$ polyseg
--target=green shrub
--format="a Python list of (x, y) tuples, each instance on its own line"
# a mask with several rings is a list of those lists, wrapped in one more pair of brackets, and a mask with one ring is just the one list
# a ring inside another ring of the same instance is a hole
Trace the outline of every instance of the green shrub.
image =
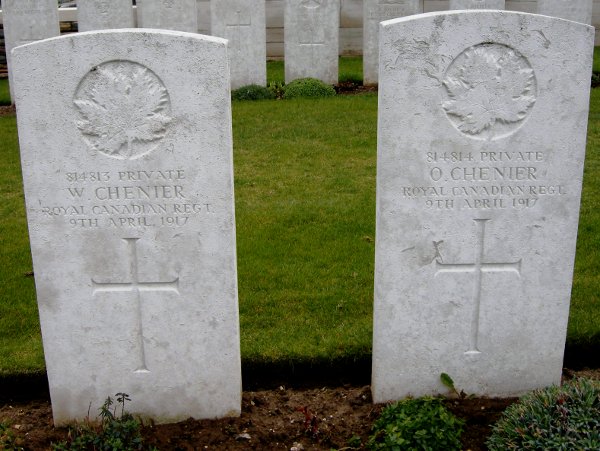
[(596, 88), (600, 86), (600, 72), (593, 72), (592, 75), (591, 82), (591, 86), (592, 88)]
[(53, 451), (73, 450), (122, 451), (143, 450), (140, 422), (124, 410), (125, 401), (130, 400), (126, 393), (116, 393), (117, 402), (121, 405), (119, 414), (116, 405), (111, 412), (113, 401), (111, 397), (107, 398), (100, 410), (101, 423), (97, 426), (89, 421), (69, 427), (69, 441), (53, 445)]
[(232, 91), (231, 95), (233, 100), (261, 100), (274, 99), (275, 95), (267, 88), (262, 86), (256, 85), (247, 85)]
[(283, 98), (288, 99), (302, 97), (328, 97), (336, 95), (333, 87), (319, 80), (312, 78), (304, 78), (302, 79), (296, 79), (285, 86), (285, 90)]
[(495, 425), (487, 444), (490, 450), (600, 450), (600, 382), (584, 379), (576, 379), (566, 383), (561, 387), (552, 387), (535, 391), (523, 397), (515, 404), (506, 409), (501, 418)]
[(278, 99), (282, 99), (285, 91), (285, 83), (278, 81), (272, 81), (268, 83), (268, 87), (267, 87), (272, 94)]
[(368, 442), (369, 449), (376, 450), (409, 450), (418, 449), (461, 450), (460, 438), (464, 422), (456, 417), (446, 409), (441, 398), (424, 397), (416, 399), (409, 399), (392, 404), (384, 408), (380, 417), (373, 425), (372, 432)]

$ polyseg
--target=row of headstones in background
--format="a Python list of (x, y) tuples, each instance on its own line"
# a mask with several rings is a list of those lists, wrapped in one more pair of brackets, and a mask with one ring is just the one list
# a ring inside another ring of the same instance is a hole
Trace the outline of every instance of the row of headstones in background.
[(3, 0), (2, 5), (4, 37), (9, 79), (9, 86), (11, 99), (14, 99), (14, 91), (12, 77), (12, 59), (11, 52), (13, 48), (25, 44), (52, 37), (59, 36), (60, 32), (59, 24), (58, 11), (56, 0)]
[(174, 30), (194, 33), (198, 33), (197, 4), (196, 0), (168, 0), (164, 1), (156, 0), (140, 0), (137, 2), (139, 26), (142, 28), (150, 28)]
[[(138, 0), (137, 5), (139, 27), (144, 28), (153, 28), (191, 32), (196, 33), (198, 29), (196, 0), (184, 0), (165, 2), (153, 0)], [(131, 0), (78, 0), (77, 7), (78, 30), (83, 32), (88, 31), (109, 29), (132, 28), (136, 25)]]
[[(183, 31), (197, 33), (198, 29), (197, 12), (197, 0), (160, 1), (152, 0), (137, 0), (138, 21), (141, 28), (151, 28)], [(87, 31), (109, 29), (132, 28), (136, 25), (131, 0), (78, 0), (77, 7), (78, 31)]]
[[(313, 77), (334, 85), (338, 80), (338, 56), (339, 0), (287, 0), (285, 6), (284, 18), (285, 48), (285, 79), (288, 83), (296, 78)], [(211, 3), (211, 26), (213, 35), (229, 39), (232, 89), (249, 84), (266, 85), (266, 37), (264, 0), (223, 0)], [(5, 21), (7, 56), (10, 60), (10, 49), (20, 44), (58, 35), (58, 17), (55, 4), (50, 0), (5, 0)], [(423, 0), (402, 0), (384, 3), (380, 0), (364, 0), (363, 24), (363, 78), (365, 86), (377, 84), (378, 41), (378, 23), (393, 18), (423, 13)], [(168, 1), (140, 0), (138, 4), (139, 27), (158, 28), (192, 32), (197, 32), (197, 0)], [(126, 28), (135, 26), (130, 0), (79, 0), (78, 5), (79, 30), (84, 31), (112, 28)], [(538, 13), (591, 23), (592, 0), (538, 0)], [(450, 0), (449, 9), (505, 9), (505, 0)], [(9, 78), (11, 70), (9, 61)]]
[(593, 0), (537, 0), (537, 13), (550, 16), (558, 17), (583, 23), (588, 24), (592, 23)]
[[(264, 0), (222, 0), (211, 3), (211, 26), (212, 34), (229, 40), (231, 83), (233, 89), (250, 84), (266, 85), (266, 20)], [(161, 2), (153, 0), (139, 0), (137, 4), (139, 25), (143, 28), (150, 28), (197, 32), (197, 0), (190, 0), (175, 2)], [(78, 0), (78, 23), (80, 31), (85, 31), (115, 28), (132, 28), (134, 24), (134, 15), (130, 0), (99, 1), (95, 0)]]
[(235, 89), (245, 85), (254, 84), (265, 86), (267, 82), (266, 69), (266, 23), (265, 0), (220, 0), (211, 2), (210, 6), (211, 12), (211, 31), (212, 35), (221, 37), (229, 40), (229, 46), (231, 81), (231, 88)]
[(88, 0), (77, 0), (77, 11), (78, 31), (83, 32), (96, 30), (129, 28), (133, 28), (135, 24), (134, 12), (131, 0), (112, 0), (108, 1)]
[[(68, 35), (15, 49), (13, 64), (25, 197), (45, 357), (56, 425), (84, 417), (99, 408), (106, 396), (123, 390), (132, 396), (131, 411), (162, 422), (240, 414), (241, 387), (233, 188), (231, 118), (227, 48), (223, 38), (141, 29)], [(513, 12), (470, 11), (461, 13), (434, 13), (383, 22), (381, 32), (373, 366), (373, 393), (375, 402), (447, 391), (438, 378), (442, 371), (451, 375), (459, 389), (478, 395), (515, 395), (560, 381), (572, 277), (584, 155), (594, 35), (592, 26), (547, 17)]]

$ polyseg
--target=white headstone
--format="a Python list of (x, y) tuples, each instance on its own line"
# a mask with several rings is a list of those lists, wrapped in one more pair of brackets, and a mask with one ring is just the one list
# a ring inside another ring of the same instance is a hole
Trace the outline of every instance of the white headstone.
[(56, 0), (3, 0), (2, 5), (4, 34), (6, 54), (9, 78), (9, 83), (11, 99), (14, 99), (14, 93), (12, 77), (12, 61), (11, 50), (17, 46), (56, 36), (60, 34), (58, 14), (58, 6)]
[(183, 31), (197, 33), (198, 29), (197, 4), (196, 0), (137, 0), (137, 9), (138, 25), (142, 28), (152, 28)]
[(436, 13), (384, 22), (381, 31), (378, 144), (377, 211), (373, 364), (373, 395), (376, 402), (448, 391), (440, 381), (440, 373), (451, 375), (457, 388), (471, 394), (493, 396), (517, 395), (532, 389), (560, 383), (571, 289), (586, 138), (594, 28), (581, 24), (537, 15), (500, 11), (465, 11), (453, 13)]
[(77, 0), (77, 9), (78, 31), (82, 32), (87, 31), (107, 29), (130, 28), (134, 28), (134, 18), (132, 4), (131, 0)]
[(537, 10), (538, 14), (552, 16), (588, 24), (592, 24), (592, 18), (593, 0), (537, 0)]
[(505, 0), (449, 0), (449, 9), (452, 10), (477, 9), (497, 9), (501, 10), (505, 9)]
[(84, 417), (98, 408), (107, 396), (123, 391), (133, 398), (128, 410), (164, 422), (235, 415), (240, 413), (241, 389), (232, 162), (231, 110), (226, 41), (218, 38), (169, 31), (121, 30), (75, 34), (24, 46), (14, 51), (15, 87), (26, 204), (43, 340), (54, 418), (57, 424)]
[(338, 79), (339, 16), (340, 12), (340, 5), (339, 0), (286, 0), (284, 14), (285, 80), (287, 84), (296, 79), (309, 77), (319, 79), (328, 84), (336, 84)]
[(229, 48), (232, 88), (235, 89), (249, 84), (266, 85), (266, 37), (265, 14), (265, 0), (222, 0), (211, 3), (211, 25), (212, 35), (229, 39)]
[(378, 60), (379, 50), (378, 45), (379, 23), (386, 20), (411, 15), (418, 14), (423, 12), (423, 0), (365, 0), (363, 4), (363, 85), (376, 85), (378, 81)]

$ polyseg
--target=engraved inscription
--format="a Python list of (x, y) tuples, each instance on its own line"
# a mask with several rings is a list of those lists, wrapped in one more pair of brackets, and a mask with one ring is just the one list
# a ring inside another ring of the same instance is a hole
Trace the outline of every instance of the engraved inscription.
[(492, 150), (484, 147), (480, 150), (447, 151), (442, 143), (437, 143), (428, 151), (423, 153), (424, 169), (422, 184), (401, 186), (401, 197), (420, 204), (428, 209), (443, 210), (520, 210), (536, 208), (543, 202), (547, 203), (558, 197), (567, 195), (570, 191), (567, 185), (554, 182), (547, 170), (548, 152), (541, 150)]
[(139, 277), (137, 247), (137, 242), (140, 238), (123, 238), (128, 246), (130, 267), (129, 282), (97, 282), (92, 278), (93, 295), (104, 292), (133, 292), (135, 295), (136, 323), (135, 328), (138, 344), (138, 362), (135, 372), (140, 373), (145, 373), (149, 372), (146, 361), (145, 342), (143, 323), (142, 300), (141, 293), (153, 291), (179, 293), (178, 287), (179, 281), (178, 277), (173, 280), (164, 282), (141, 282)]
[(443, 80), (443, 99), (442, 106), (450, 120), (458, 130), (470, 137), (478, 139), (497, 139), (510, 135), (522, 125), (535, 104), (537, 93), (537, 85), (534, 72), (529, 63), (519, 52), (505, 45), (493, 43), (484, 43), (465, 49), (449, 66)]
[(471, 332), (469, 342), (469, 349), (464, 353), (470, 355), (481, 353), (478, 346), (482, 283), (482, 277), (483, 273), (494, 272), (514, 272), (519, 278), (521, 268), (522, 258), (515, 262), (498, 262), (492, 263), (484, 261), (485, 228), (486, 224), (491, 219), (474, 219), (477, 227), (477, 246), (474, 263), (443, 263), (438, 255), (436, 262), (437, 269), (436, 276), (441, 273), (474, 273), (475, 279), (473, 289), (473, 308), (471, 320)]
[(110, 11), (110, 2), (107, 0), (102, 0), (95, 3), (98, 13), (104, 16), (108, 16)]
[(69, 185), (63, 189), (65, 197), (64, 202), (51, 205), (41, 205), (39, 211), (44, 216), (57, 219), (64, 218), (72, 227), (89, 228), (105, 227), (119, 229), (133, 229), (162, 227), (175, 228), (190, 226), (200, 220), (200, 216), (206, 217), (213, 214), (215, 209), (212, 203), (202, 195), (191, 193), (187, 184), (188, 176), (184, 169), (165, 169), (160, 170), (110, 171), (69, 171), (65, 173), (65, 180)]
[(172, 120), (170, 98), (165, 86), (151, 70), (137, 63), (129, 61), (110, 61), (95, 67), (83, 78), (78, 87), (73, 101), (79, 114), (76, 124), (83, 136), (84, 140), (93, 150), (110, 157), (120, 159), (135, 159), (154, 151), (164, 137)]
[(399, 17), (410, 15), (415, 13), (414, 8), (410, 2), (403, 0), (397, 0), (393, 1), (387, 0), (380, 0), (374, 8), (370, 8), (367, 13), (367, 19), (378, 22)]
[(163, 2), (162, 2), (165, 7), (171, 9), (169, 8), (173, 8), (175, 0), (163, 0)]
[(46, 2), (42, 2), (38, 0), (13, 0), (11, 7), (11, 12), (18, 15), (25, 15), (33, 13), (47, 13), (52, 11), (52, 5), (50, 5)]

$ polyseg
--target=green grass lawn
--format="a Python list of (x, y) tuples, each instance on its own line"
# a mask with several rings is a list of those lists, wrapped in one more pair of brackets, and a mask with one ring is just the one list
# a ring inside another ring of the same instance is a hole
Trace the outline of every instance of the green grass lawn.
[(11, 103), (9, 88), (8, 79), (0, 79), (0, 105), (10, 105)]
[(568, 332), (568, 343), (584, 345), (591, 343), (600, 344), (600, 251), (600, 213), (598, 206), (600, 199), (600, 87), (592, 90), (590, 104), (586, 161), (585, 166), (579, 226), (570, 318)]
[[(233, 103), (233, 115), (236, 211), (242, 357), (247, 362), (297, 363), (359, 358), (369, 355), (371, 346), (375, 218), (376, 134), (377, 96), (372, 94), (312, 100), (304, 99)], [(14, 115), (0, 117), (0, 244), (2, 251), (0, 259), (0, 375), (43, 371), (44, 366), (33, 279), (28, 273), (32, 270), (23, 200), (15, 121)], [(591, 97), (588, 146), (568, 342), (572, 344), (600, 344), (600, 252), (600, 212), (596, 207), (600, 199), (600, 90), (594, 90)], [(351, 74), (353, 61), (349, 59), (345, 73)]]
[(593, 72), (600, 72), (600, 47), (595, 47), (594, 50), (594, 55)]

